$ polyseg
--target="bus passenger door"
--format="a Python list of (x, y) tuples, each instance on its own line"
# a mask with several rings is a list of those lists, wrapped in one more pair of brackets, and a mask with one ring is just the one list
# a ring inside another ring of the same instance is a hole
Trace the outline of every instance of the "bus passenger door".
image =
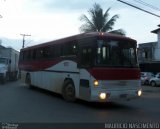
[(79, 57), (80, 57), (78, 63), (79, 70), (80, 72), (79, 87), (79, 96), (81, 99), (88, 100), (89, 102), (91, 93), (90, 80), (90, 72), (89, 74), (88, 70), (91, 66), (92, 62), (92, 50), (93, 50), (91, 46), (80, 46), (80, 50)]

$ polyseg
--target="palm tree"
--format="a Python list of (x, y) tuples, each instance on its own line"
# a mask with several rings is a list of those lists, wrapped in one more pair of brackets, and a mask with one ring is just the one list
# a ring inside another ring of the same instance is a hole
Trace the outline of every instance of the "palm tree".
[(88, 11), (91, 18), (90, 20), (86, 15), (83, 14), (80, 18), (81, 21), (86, 23), (81, 25), (80, 30), (82, 32), (91, 32), (95, 31), (102, 32), (107, 32), (121, 35), (125, 35), (125, 34), (124, 30), (120, 29), (116, 30), (113, 30), (113, 27), (116, 21), (119, 17), (118, 15), (115, 15), (110, 18), (112, 19), (107, 18), (109, 17), (109, 14), (110, 8), (107, 9), (103, 15), (103, 10), (99, 4), (95, 3), (93, 7), (89, 10)]

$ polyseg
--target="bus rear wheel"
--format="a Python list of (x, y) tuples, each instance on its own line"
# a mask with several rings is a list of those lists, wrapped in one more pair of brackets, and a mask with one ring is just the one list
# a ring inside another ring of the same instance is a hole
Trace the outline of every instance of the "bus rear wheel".
[(30, 86), (29, 87), (31, 86), (31, 79), (30, 74), (27, 74), (26, 76), (25, 83)]
[(75, 88), (73, 82), (69, 80), (66, 80), (64, 83), (62, 90), (62, 93), (63, 97), (66, 101), (73, 102), (76, 100), (75, 93)]

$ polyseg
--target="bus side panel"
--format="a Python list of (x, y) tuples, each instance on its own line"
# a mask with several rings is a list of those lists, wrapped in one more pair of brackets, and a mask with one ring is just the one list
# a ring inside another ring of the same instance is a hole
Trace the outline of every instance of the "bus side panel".
[(80, 75), (79, 88), (79, 98), (85, 100), (90, 101), (91, 93), (91, 87), (92, 83), (90, 79), (91, 76), (89, 72), (85, 69), (80, 69), (80, 73), (79, 77)]
[(65, 60), (61, 62), (45, 70), (44, 69), (45, 73), (44, 72), (43, 77), (44, 81), (43, 79), (44, 84), (42, 85), (47, 85), (47, 89), (54, 92), (61, 93), (62, 91), (62, 87), (65, 80), (66, 79), (71, 79), (73, 81), (76, 91), (76, 97), (78, 96), (77, 91), (79, 90), (78, 87), (79, 73), (79, 69), (77, 69), (77, 63), (73, 61), (69, 60)]
[(61, 73), (56, 72), (52, 72), (44, 71), (45, 72), (41, 72), (43, 73), (42, 78), (43, 82), (42, 80), (44, 88), (51, 91), (58, 93), (59, 93), (59, 89), (58, 91), (59, 87), (61, 87), (62, 86), (64, 78), (63, 77)]
[(42, 81), (43, 83), (42, 77), (42, 73), (39, 71), (35, 72), (30, 72), (31, 78), (31, 84), (37, 87), (43, 88)]

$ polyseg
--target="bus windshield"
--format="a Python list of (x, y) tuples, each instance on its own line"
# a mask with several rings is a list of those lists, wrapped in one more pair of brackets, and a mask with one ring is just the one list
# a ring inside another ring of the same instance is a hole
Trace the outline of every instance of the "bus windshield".
[(96, 60), (95, 65), (98, 66), (103, 66), (120, 67), (138, 67), (138, 65), (136, 53), (136, 45), (135, 43), (131, 43), (127, 41), (116, 41), (108, 40), (110, 41), (104, 40), (97, 40), (96, 56)]

